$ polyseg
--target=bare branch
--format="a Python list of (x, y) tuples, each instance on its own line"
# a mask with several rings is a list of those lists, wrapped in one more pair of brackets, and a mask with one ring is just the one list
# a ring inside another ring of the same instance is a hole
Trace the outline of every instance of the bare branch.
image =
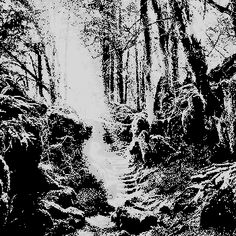
[(208, 4), (209, 4), (213, 7), (215, 8), (222, 13), (225, 13), (229, 15), (232, 15), (233, 13), (231, 10), (226, 7), (224, 7), (215, 2), (216, 1), (211, 0), (207, 0)]
[(4, 51), (5, 52), (18, 63), (19, 63), (20, 67), (32, 76), (36, 81), (38, 80), (37, 76), (30, 71), (19, 59), (8, 50), (1, 44), (0, 45), (0, 46)]
[(210, 36), (206, 33), (206, 35), (208, 38), (212, 46), (212, 48), (210, 52), (209, 52), (207, 56), (208, 56), (215, 50), (220, 54), (221, 54), (222, 57), (225, 57), (216, 47), (221, 35), (223, 35), (221, 33), (219, 34), (215, 42), (212, 40)]
[(215, 68), (210, 71), (209, 75), (209, 79), (212, 81), (218, 82), (224, 79), (228, 79), (232, 77), (235, 73), (236, 75), (236, 53), (235, 53), (224, 60), (222, 64), (217, 65)]

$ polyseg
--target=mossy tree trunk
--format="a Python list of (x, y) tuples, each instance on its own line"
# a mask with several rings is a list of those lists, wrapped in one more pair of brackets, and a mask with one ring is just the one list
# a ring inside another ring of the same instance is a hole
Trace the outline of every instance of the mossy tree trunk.
[(151, 54), (151, 38), (149, 21), (148, 14), (148, 0), (141, 0), (140, 3), (140, 15), (144, 29), (145, 50), (146, 62), (147, 66), (146, 79), (147, 84), (149, 89), (151, 89), (151, 67), (152, 63)]

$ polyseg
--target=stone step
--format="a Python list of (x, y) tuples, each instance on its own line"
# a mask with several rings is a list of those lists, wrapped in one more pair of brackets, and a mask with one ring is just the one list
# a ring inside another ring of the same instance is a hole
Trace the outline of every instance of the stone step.
[(127, 180), (131, 180), (135, 181), (135, 177), (131, 175), (127, 176), (124, 176), (120, 177), (120, 180), (125, 181)]
[(132, 188), (137, 188), (137, 185), (134, 183), (130, 183), (132, 184), (126, 184), (123, 186), (127, 189)]
[(125, 184), (135, 184), (136, 185), (137, 184), (135, 179), (130, 179), (126, 180), (121, 181)]
[(134, 188), (130, 188), (127, 190), (126, 191), (127, 194), (131, 194), (135, 192), (136, 191), (136, 187)]

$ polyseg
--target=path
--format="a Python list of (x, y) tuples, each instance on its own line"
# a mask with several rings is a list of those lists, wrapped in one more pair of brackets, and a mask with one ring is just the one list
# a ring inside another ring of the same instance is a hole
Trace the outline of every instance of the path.
[[(92, 136), (85, 147), (83, 151), (87, 154), (90, 164), (90, 169), (97, 177), (97, 178), (102, 180), (108, 193), (108, 203), (114, 207), (123, 206), (126, 201), (136, 197), (141, 200), (132, 206), (135, 211), (139, 211), (142, 215), (148, 209), (146, 204), (142, 204), (147, 200), (143, 191), (137, 183), (136, 181), (137, 175), (134, 167), (130, 165), (129, 161), (127, 157), (123, 151), (111, 152), (109, 146), (103, 142), (103, 138), (104, 130), (101, 122), (97, 122), (92, 126), (94, 127)], [(96, 216), (87, 218), (87, 222), (89, 223), (89, 228), (78, 231), (78, 235), (94, 235), (114, 235), (114, 231), (110, 233), (108, 232), (113, 229), (115, 225), (111, 222), (110, 217), (106, 217), (100, 215)], [(99, 231), (99, 234), (95, 233)]]

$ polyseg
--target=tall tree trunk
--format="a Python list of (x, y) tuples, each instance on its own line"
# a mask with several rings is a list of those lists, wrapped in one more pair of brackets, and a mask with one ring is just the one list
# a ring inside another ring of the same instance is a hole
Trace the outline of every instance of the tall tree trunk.
[(39, 45), (37, 45), (36, 54), (37, 52), (37, 60), (38, 64), (37, 67), (38, 71), (37, 75), (38, 73), (38, 78), (37, 83), (39, 94), (42, 99), (43, 95), (43, 82), (42, 67), (42, 58), (41, 51), (39, 47)]
[(178, 83), (179, 74), (179, 70), (178, 51), (178, 40), (177, 36), (175, 32), (175, 29), (173, 29), (171, 33), (171, 50), (172, 56), (171, 54), (172, 68), (172, 82), (175, 89)]
[(104, 91), (106, 97), (108, 100), (109, 90), (109, 65), (110, 59), (109, 44), (109, 40), (108, 36), (104, 35), (103, 39), (102, 40), (102, 73), (103, 77)]
[(124, 92), (124, 88), (123, 69), (123, 55), (124, 51), (123, 51), (121, 39), (122, 31), (122, 21), (121, 8), (122, 2), (119, 0), (118, 3), (117, 8), (118, 6), (118, 11), (117, 32), (119, 37), (115, 40), (117, 40), (116, 45), (117, 63), (117, 85), (119, 100), (121, 104), (123, 104), (125, 103)]
[(121, 49), (117, 49), (117, 87), (118, 91), (119, 101), (121, 104), (124, 104), (124, 90), (123, 73), (123, 50)]
[(114, 93), (115, 89), (114, 80), (114, 67), (115, 69), (114, 60), (115, 60), (114, 57), (114, 52), (111, 52), (110, 57), (110, 101), (114, 101)]
[(150, 75), (152, 62), (151, 57), (151, 41), (150, 30), (148, 14), (148, 0), (141, 0), (140, 3), (140, 9), (141, 19), (143, 24), (144, 30), (145, 48), (146, 56), (147, 72), (146, 79), (148, 87), (151, 91), (151, 73)]
[(140, 83), (139, 68), (138, 55), (138, 51), (136, 43), (135, 46), (135, 66), (136, 70), (135, 68), (136, 78), (136, 101), (137, 111), (140, 111), (141, 110), (140, 103)]
[(140, 62), (140, 73), (139, 71), (140, 77), (140, 93), (141, 97), (140, 95), (141, 99), (141, 110), (145, 109), (144, 108), (144, 106), (146, 102), (145, 96), (146, 92), (145, 79), (144, 64), (144, 57)]
[(46, 66), (46, 69), (48, 73), (49, 79), (49, 90), (51, 102), (52, 105), (54, 105), (56, 101), (56, 88), (55, 81), (56, 77), (55, 79), (55, 75), (56, 74), (52, 73), (52, 70), (47, 56), (45, 55), (47, 54), (44, 54), (44, 58)]
[(154, 117), (154, 107), (153, 109), (154, 103), (154, 97), (152, 89), (151, 76), (152, 65), (152, 61), (151, 52), (152, 54), (150, 28), (148, 13), (148, 0), (141, 0), (140, 2), (141, 6), (140, 8), (141, 18), (143, 25), (144, 29), (145, 49), (146, 61), (147, 69), (145, 69), (145, 80), (147, 84), (147, 88), (146, 92), (145, 103), (146, 106), (145, 109), (147, 113), (147, 119), (150, 125), (153, 121)]
[(170, 76), (169, 49), (169, 34), (165, 20), (164, 21), (163, 16), (164, 8), (163, 10), (159, 0), (157, 3), (157, 0), (152, 0), (152, 4), (155, 15), (156, 14), (158, 30), (159, 32), (159, 42), (163, 57), (164, 67), (164, 77), (161, 77), (159, 81), (158, 82), (156, 89), (154, 105), (154, 111), (155, 113), (161, 110), (164, 104), (162, 104), (163, 100), (163, 93), (165, 97), (166, 95), (164, 94), (168, 94), (167, 96), (171, 95), (169, 94), (170, 90), (172, 86), (171, 75)]
[(166, 27), (165, 22), (163, 19), (163, 13), (160, 4), (158, 4), (156, 0), (152, 0), (152, 5), (157, 18), (157, 22), (159, 34), (159, 39), (161, 50), (162, 50), (165, 70), (165, 77), (168, 83), (171, 81), (168, 81), (170, 77), (169, 72), (169, 63), (168, 54), (169, 34), (167, 31)]
[(233, 27), (235, 35), (236, 35), (236, 0), (231, 0), (232, 8), (232, 15)]
[(200, 42), (192, 35), (190, 36), (187, 34), (186, 25), (189, 22), (184, 22), (183, 14), (183, 10), (180, 5), (178, 1), (173, 1), (171, 7), (172, 5), (172, 10), (175, 18), (178, 24), (182, 43), (189, 63), (195, 75), (196, 79), (196, 85), (200, 93), (202, 94), (206, 101), (206, 114), (210, 116), (214, 114), (221, 115), (221, 107), (217, 98), (213, 94), (210, 87), (209, 81), (209, 77), (207, 74), (207, 67), (205, 55), (201, 46)]
[(128, 93), (129, 76), (129, 61), (130, 53), (128, 49), (127, 54), (127, 56), (125, 66), (126, 74), (125, 78), (125, 82), (124, 97), (124, 101), (125, 105), (127, 103)]

